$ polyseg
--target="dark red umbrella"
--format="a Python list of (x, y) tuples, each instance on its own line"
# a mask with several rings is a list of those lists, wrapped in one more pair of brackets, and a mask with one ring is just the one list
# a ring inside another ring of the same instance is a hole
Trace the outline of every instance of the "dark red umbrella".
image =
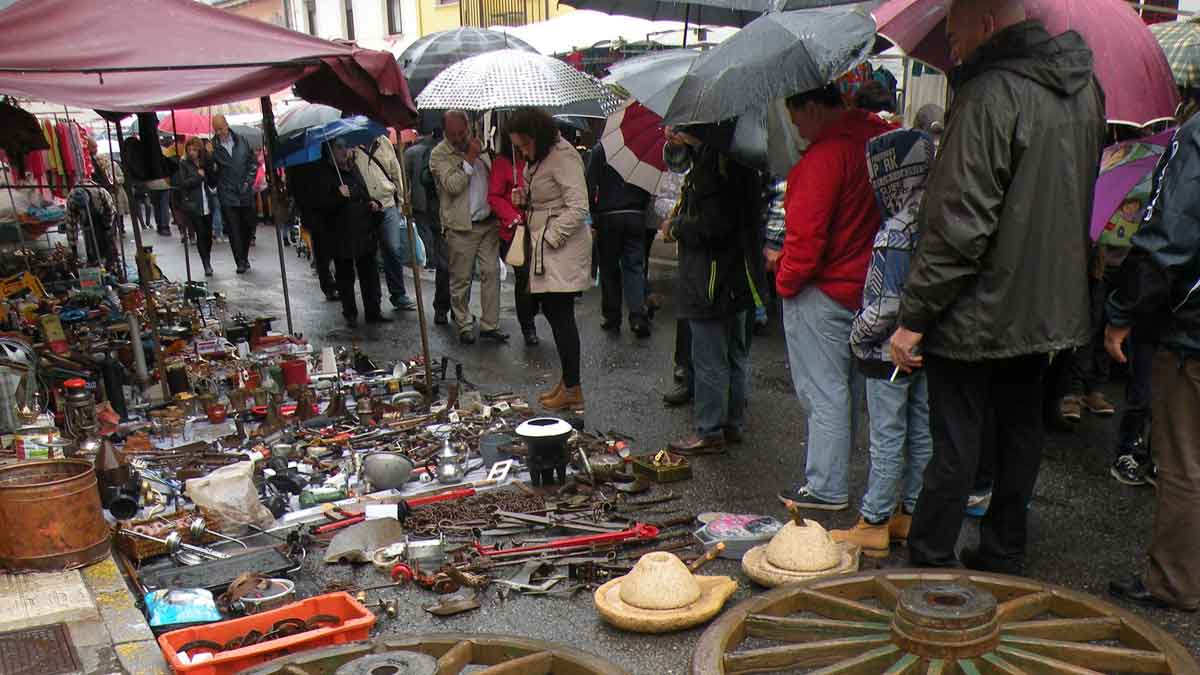
[[(1141, 126), (1173, 117), (1179, 101), (1171, 70), (1161, 47), (1133, 8), (1123, 0), (1025, 0), (1028, 16), (1043, 22), (1052, 36), (1071, 30), (1079, 32), (1094, 52), (1096, 73), (1106, 95), (1106, 109), (1108, 122)], [(952, 66), (945, 28), (949, 3), (944, 0), (888, 0), (874, 12), (878, 33), (910, 56), (948, 72)]]
[(618, 172), (625, 181), (642, 188), (652, 195), (656, 193), (666, 167), (663, 158), (663, 148), (665, 141), (661, 117), (639, 103), (631, 102), (627, 106), (608, 117), (601, 140), (607, 162)]

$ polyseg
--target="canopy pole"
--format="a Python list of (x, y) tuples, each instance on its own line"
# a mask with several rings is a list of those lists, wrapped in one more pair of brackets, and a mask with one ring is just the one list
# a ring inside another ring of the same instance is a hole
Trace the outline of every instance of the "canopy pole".
[[(190, 236), (189, 231), (192, 226), (190, 219), (190, 215), (185, 215), (185, 222), (181, 228), (183, 235), (183, 245), (185, 256), (185, 267), (187, 280), (189, 287), (193, 281), (190, 260), (190, 253), (189, 242)], [(187, 161), (186, 157), (179, 156), (179, 145), (177, 139), (179, 135), (178, 126), (174, 109), (171, 110), (172, 130), (172, 145), (175, 152), (176, 158), (179, 162)]]
[(422, 282), (420, 274), (420, 264), (417, 258), (415, 227), (412, 216), (410, 182), (405, 171), (404, 162), (400, 161), (400, 184), (397, 191), (400, 199), (397, 205), (403, 215), (407, 231), (411, 254), (411, 264), (421, 340), (423, 364), (425, 376), (426, 394), (430, 402), (434, 401), (435, 393), (429, 345), (428, 328), (422, 289)]
[(276, 236), (287, 325), (289, 335), (295, 335), (292, 315), (281, 226), (283, 215), (281, 187), (275, 174), (273, 161), (275, 153), (277, 138), (275, 123), (270, 97), (262, 96), (260, 102), (263, 118), (265, 165), (265, 175), (268, 182), (272, 203), (271, 214)]
[(685, 3), (685, 11), (683, 33), (682, 44), (682, 48), (686, 48), (688, 39), (689, 27), (690, 9), (691, 3)]
[[(135, 224), (133, 228), (136, 249), (135, 258), (137, 265), (139, 286), (144, 297), (148, 324), (151, 330), (155, 359), (155, 365), (159, 376), (164, 402), (171, 399), (166, 375), (166, 371), (159, 334), (156, 303), (149, 287), (148, 275), (153, 272), (150, 259), (144, 250), (140, 228)], [(130, 176), (127, 166), (128, 159), (122, 151), (120, 158), (123, 175)], [(124, 148), (123, 134), (120, 123), (116, 122), (118, 145)], [(127, 181), (127, 190), (132, 190)], [(139, 349), (144, 348), (138, 344)]]
[[(112, 175), (108, 177), (111, 183), (112, 194), (116, 207), (117, 219), (120, 227), (115, 228), (121, 265), (118, 277), (121, 283), (127, 283), (127, 261), (124, 246), (124, 217), (120, 212), (120, 195), (118, 191), (123, 189), (118, 184), (115, 170), (111, 170)], [(115, 169), (117, 165), (113, 160), (112, 133), (112, 124), (106, 118), (105, 122), (106, 134), (110, 160), (110, 168)], [(125, 181), (121, 181), (122, 186)]]

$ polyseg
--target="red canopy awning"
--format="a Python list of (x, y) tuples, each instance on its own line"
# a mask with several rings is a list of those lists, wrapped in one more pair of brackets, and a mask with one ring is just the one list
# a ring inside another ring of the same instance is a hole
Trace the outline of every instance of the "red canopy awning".
[(0, 13), (0, 92), (95, 109), (135, 112), (202, 107), (268, 95), (294, 85), (298, 96), (399, 127), (411, 126), (417, 115), (401, 70), (391, 54), (324, 40), (224, 11), (193, 0), (19, 0)]

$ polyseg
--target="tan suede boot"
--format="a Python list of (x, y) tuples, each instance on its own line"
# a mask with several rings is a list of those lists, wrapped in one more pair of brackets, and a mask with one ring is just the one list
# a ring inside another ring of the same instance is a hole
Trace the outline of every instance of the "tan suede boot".
[(829, 535), (836, 542), (849, 542), (860, 546), (864, 554), (870, 557), (881, 558), (888, 556), (890, 546), (889, 531), (889, 522), (874, 526), (861, 517), (854, 527), (848, 530), (830, 530)]
[(889, 535), (891, 540), (902, 544), (907, 541), (911, 527), (912, 521), (912, 515), (905, 513), (902, 507), (900, 506), (889, 521)]
[(539, 401), (543, 403), (547, 400), (558, 397), (561, 393), (564, 387), (562, 380), (560, 380), (550, 391), (539, 394), (538, 397)]
[(548, 410), (574, 409), (581, 408), (584, 404), (581, 386), (578, 385), (573, 387), (563, 387), (559, 392), (558, 396), (548, 399), (542, 401), (544, 408)]

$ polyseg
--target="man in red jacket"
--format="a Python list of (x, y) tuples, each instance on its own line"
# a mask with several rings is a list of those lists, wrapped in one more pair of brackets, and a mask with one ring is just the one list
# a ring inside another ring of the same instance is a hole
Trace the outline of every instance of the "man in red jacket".
[(848, 467), (852, 438), (851, 380), (854, 374), (849, 342), (852, 319), (860, 304), (872, 245), (881, 218), (869, 178), (866, 151), (866, 141), (897, 127), (864, 110), (847, 110), (835, 85), (790, 96), (787, 103), (793, 123), (811, 145), (788, 177), (786, 197), (786, 235), (782, 251), (764, 250), (769, 269), (775, 269), (777, 290), (781, 297), (790, 364), (796, 393), (808, 412), (806, 483), (781, 491), (778, 498), (805, 508), (839, 511), (848, 507)]

